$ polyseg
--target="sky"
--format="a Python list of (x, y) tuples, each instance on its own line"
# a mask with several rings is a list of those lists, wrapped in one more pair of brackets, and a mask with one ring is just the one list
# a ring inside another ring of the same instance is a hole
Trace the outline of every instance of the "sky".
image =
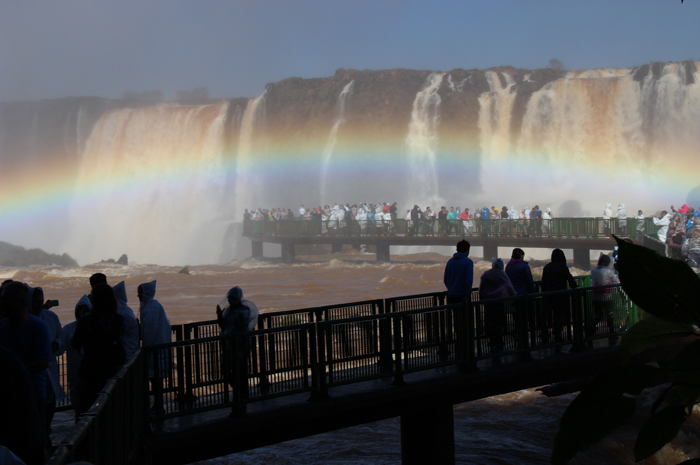
[(700, 0), (614, 0), (447, 1), (351, 0), (142, 1), (96, 2), (65, 0), (53, 2), (2, 0), (0, 4), (0, 101), (33, 100), (71, 96), (98, 96), (118, 99), (127, 91), (142, 92), (161, 89), (168, 100), (175, 98), (176, 91), (208, 86), (210, 98), (253, 97), (262, 94), (266, 83), (294, 76), (307, 78), (331, 76), (338, 68), (371, 69), (406, 68), (436, 70), (483, 68), (506, 65), (530, 69), (544, 67), (555, 57), (569, 69), (637, 66), (654, 61), (700, 60)]

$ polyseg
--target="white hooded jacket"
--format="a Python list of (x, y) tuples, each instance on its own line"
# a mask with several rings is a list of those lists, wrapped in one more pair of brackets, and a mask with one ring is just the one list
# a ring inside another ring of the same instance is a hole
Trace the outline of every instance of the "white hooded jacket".
[[(171, 326), (169, 321), (161, 304), (154, 298), (156, 290), (156, 280), (151, 282), (141, 284), (143, 294), (140, 304), (141, 338), (144, 347), (147, 347), (171, 342)], [(169, 373), (169, 359), (167, 351), (163, 350), (159, 357), (159, 377), (167, 377)], [(149, 357), (149, 377), (155, 377), (153, 357)]]
[(127, 295), (124, 280), (113, 287), (118, 303), (118, 308), (117, 313), (123, 317), (125, 326), (125, 332), (123, 340), (123, 345), (126, 355), (127, 360), (132, 358), (134, 354), (139, 348), (139, 328), (132, 309), (127, 304)]

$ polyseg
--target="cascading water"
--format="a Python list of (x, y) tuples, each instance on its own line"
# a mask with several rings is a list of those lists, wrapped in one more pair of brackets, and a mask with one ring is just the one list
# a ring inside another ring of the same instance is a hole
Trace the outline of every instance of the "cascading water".
[(411, 176), (407, 181), (410, 188), (408, 193), (410, 197), (408, 204), (433, 205), (435, 209), (444, 201), (439, 196), (437, 173), (436, 168), (437, 156), (436, 152), (438, 139), (437, 130), (440, 120), (440, 108), (441, 98), (438, 92), (445, 73), (431, 73), (428, 77), (424, 86), (417, 94), (414, 100), (408, 132), (404, 143)]
[(345, 109), (347, 97), (352, 94), (352, 89), (354, 84), (354, 80), (352, 80), (344, 87), (338, 97), (338, 101), (337, 105), (338, 109), (338, 116), (332, 128), (325, 146), (323, 153), (321, 184), (321, 203), (325, 205), (329, 201), (326, 186), (329, 165), (331, 161), (333, 150), (337, 141), (337, 133), (339, 128), (345, 121)]
[[(651, 64), (633, 69), (588, 70), (563, 73), (546, 70), (523, 71), (507, 67), (496, 70), (424, 74), (414, 70), (340, 71), (345, 88), (336, 96), (338, 79), (294, 79), (268, 84), (266, 93), (255, 99), (235, 99), (228, 103), (200, 106), (162, 105), (127, 109), (133, 102), (81, 97), (38, 102), (0, 102), (0, 239), (28, 247), (42, 247), (53, 253), (70, 253), (82, 264), (127, 253), (136, 262), (178, 263), (216, 263), (249, 256), (249, 243), (231, 229), (224, 241), (221, 231), (242, 218), (244, 208), (298, 208), (299, 203), (314, 205), (332, 194), (325, 202), (398, 201), (402, 218), (413, 204), (436, 208), (443, 204), (474, 208), (482, 205), (551, 206), (556, 216), (601, 214), (604, 203), (625, 203), (629, 213), (642, 208), (646, 215), (685, 201), (696, 188), (700, 134), (700, 88), (697, 62)], [(577, 209), (563, 208), (572, 199), (581, 206)]]
[(228, 223), (220, 220), (225, 173), (222, 161), (224, 120), (228, 104), (201, 106), (182, 106), (164, 105), (148, 108), (116, 110), (104, 114), (92, 131), (80, 163), (71, 211), (72, 233), (64, 248), (81, 263), (90, 263), (109, 258), (117, 258), (124, 253), (140, 263), (177, 264), (216, 263), (219, 257), (223, 235)]
[(260, 204), (260, 197), (257, 190), (261, 188), (262, 176), (257, 169), (253, 169), (254, 161), (256, 155), (255, 148), (256, 125), (259, 118), (259, 114), (264, 106), (265, 92), (255, 99), (249, 101), (242, 120), (236, 159), (234, 205), (235, 221), (242, 221), (245, 208), (257, 208)]
[[(527, 202), (542, 202), (554, 204), (564, 199), (584, 199), (587, 204), (600, 205), (600, 211), (607, 202), (629, 204), (632, 200), (639, 205), (656, 205), (660, 195), (673, 185), (674, 190), (687, 193), (698, 184), (689, 176), (669, 176), (673, 170), (666, 159), (673, 158), (675, 163), (692, 158), (700, 143), (697, 129), (700, 125), (700, 86), (696, 83), (688, 84), (686, 68), (675, 64), (663, 65), (661, 77), (655, 77), (651, 68), (640, 86), (629, 70), (608, 70), (571, 73), (565, 78), (554, 81), (532, 95), (527, 105), (520, 135), (515, 151), (516, 157), (507, 161), (516, 165), (521, 178), (527, 179), (532, 187), (525, 197)], [(578, 214), (600, 215), (598, 208)]]

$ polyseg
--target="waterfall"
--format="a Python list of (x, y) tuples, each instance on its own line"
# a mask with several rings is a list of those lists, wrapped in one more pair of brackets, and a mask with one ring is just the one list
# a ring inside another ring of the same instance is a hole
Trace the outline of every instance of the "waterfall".
[(486, 71), (485, 74), (490, 90), (479, 97), (480, 110), (479, 117), (480, 141), (481, 149), (487, 160), (493, 161), (500, 159), (507, 154), (510, 148), (511, 118), (512, 109), (516, 94), (512, 90), (515, 82), (512, 76), (503, 72), (507, 85), (503, 89), (498, 74), (493, 71)]
[[(585, 196), (588, 203), (604, 206), (606, 202), (630, 204), (632, 200), (641, 205), (656, 205), (662, 192), (669, 188), (669, 176), (675, 169), (669, 165), (668, 157), (678, 161), (692, 157), (700, 143), (697, 129), (700, 125), (700, 88), (695, 70), (695, 83), (688, 84), (686, 68), (678, 64), (665, 64), (659, 77), (655, 77), (651, 68), (641, 84), (634, 79), (631, 70), (588, 70), (584, 72), (568, 73), (566, 77), (550, 83), (532, 95), (527, 105), (513, 163), (523, 160), (536, 169), (531, 173), (525, 168), (521, 173), (526, 173), (530, 182), (529, 197), (533, 202), (535, 194), (554, 202), (557, 197), (572, 199)], [(687, 192), (698, 184), (689, 177), (675, 176), (674, 189)], [(618, 186), (628, 186), (621, 191)], [(590, 214), (600, 214), (594, 209)]]
[(260, 204), (260, 196), (257, 189), (266, 188), (261, 184), (263, 177), (258, 170), (263, 168), (260, 164), (254, 168), (254, 161), (256, 157), (255, 146), (255, 134), (260, 112), (264, 107), (265, 92), (255, 99), (249, 101), (242, 120), (236, 159), (235, 186), (235, 205), (234, 209), (235, 221), (242, 221), (245, 208), (267, 207)]
[(86, 144), (78, 170), (78, 176), (71, 208), (72, 231), (64, 249), (82, 264), (120, 256), (125, 252), (135, 262), (179, 265), (217, 262), (227, 222), (220, 220), (225, 178), (222, 162), (223, 144), (223, 126), (228, 104), (199, 106), (162, 105), (155, 107), (116, 110), (105, 113), (96, 124)]
[(337, 133), (339, 128), (345, 121), (345, 108), (347, 96), (352, 94), (352, 91), (354, 80), (352, 80), (346, 85), (345, 85), (338, 97), (337, 108), (338, 106), (338, 116), (331, 130), (324, 148), (322, 158), (323, 160), (321, 182), (321, 203), (325, 205), (329, 201), (326, 189), (326, 184), (328, 173), (328, 169), (334, 148), (337, 141)]
[(404, 143), (411, 177), (408, 181), (410, 188), (408, 193), (411, 198), (407, 205), (417, 204), (424, 205), (430, 205), (437, 209), (443, 201), (439, 196), (436, 163), (436, 152), (438, 140), (437, 130), (440, 120), (439, 110), (441, 101), (438, 91), (443, 80), (445, 73), (430, 73), (423, 87), (417, 94), (413, 103), (411, 117), (407, 136)]

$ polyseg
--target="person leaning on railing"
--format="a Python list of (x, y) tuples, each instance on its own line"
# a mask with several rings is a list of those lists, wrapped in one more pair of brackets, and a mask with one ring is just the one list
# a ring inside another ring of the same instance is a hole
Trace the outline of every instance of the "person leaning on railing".
[(457, 243), (457, 251), (448, 262), (445, 268), (444, 275), (444, 283), (447, 289), (447, 304), (463, 303), (471, 298), (471, 291), (473, 284), (473, 272), (474, 266), (473, 262), (468, 256), (470, 249), (470, 242), (463, 240)]
[[(548, 328), (552, 328), (555, 342), (561, 342), (563, 339), (564, 328), (570, 323), (569, 312), (569, 306), (570, 299), (568, 295), (546, 296), (544, 303), (543, 315), (544, 319), (542, 331), (542, 339), (545, 344), (549, 339)], [(573, 289), (579, 287), (567, 267), (565, 253), (559, 248), (553, 250), (551, 257), (551, 262), (544, 267), (542, 277), (542, 292), (564, 291), (568, 288)]]
[[(235, 389), (237, 385), (240, 390), (241, 398), (246, 399), (248, 395), (248, 382), (247, 378), (248, 368), (247, 364), (250, 351), (250, 345), (247, 337), (234, 341), (233, 335), (255, 330), (259, 312), (257, 306), (251, 301), (243, 299), (243, 293), (240, 287), (236, 286), (227, 291), (226, 299), (229, 305), (222, 309), (218, 304), (216, 308), (217, 322), (221, 330), (224, 369), (228, 371), (231, 387)], [(234, 367), (234, 352), (236, 341), (239, 344), (236, 356), (238, 360), (238, 372), (233, 371)]]
[[(591, 337), (595, 335), (597, 325), (600, 321), (605, 320), (607, 327), (607, 332), (611, 333), (614, 332), (614, 327), (613, 310), (615, 302), (614, 302), (613, 288), (593, 289), (593, 317), (590, 325), (586, 324), (586, 337)], [(609, 255), (601, 254), (598, 261), (598, 266), (591, 270), (591, 284), (595, 287), (619, 283), (619, 278), (614, 272), (612, 259)]]

